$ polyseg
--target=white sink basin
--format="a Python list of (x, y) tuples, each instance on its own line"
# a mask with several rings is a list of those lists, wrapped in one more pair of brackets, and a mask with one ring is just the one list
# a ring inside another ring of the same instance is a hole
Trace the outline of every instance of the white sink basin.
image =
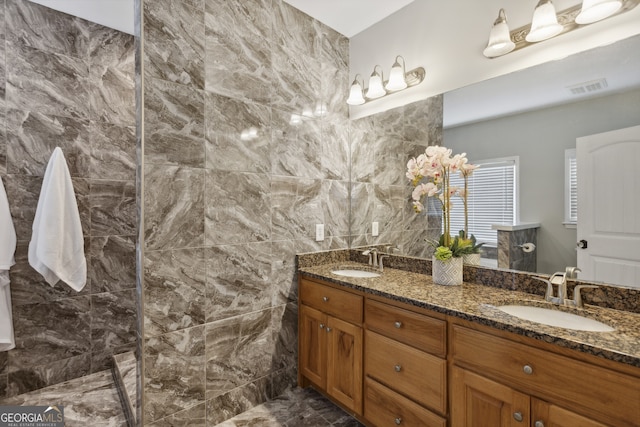
[(581, 331), (604, 332), (613, 332), (615, 329), (605, 324), (595, 320), (578, 315), (562, 311), (538, 307), (519, 305), (505, 305), (496, 307), (504, 312), (516, 317), (526, 320), (552, 326)]
[(333, 270), (332, 273), (337, 275), (349, 277), (360, 278), (372, 278), (379, 277), (380, 274), (372, 271), (352, 269), (339, 269), (337, 270)]

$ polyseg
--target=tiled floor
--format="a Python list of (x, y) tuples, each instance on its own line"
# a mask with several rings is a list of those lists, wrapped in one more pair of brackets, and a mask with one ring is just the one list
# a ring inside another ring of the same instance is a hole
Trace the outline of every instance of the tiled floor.
[(341, 427), (364, 427), (360, 423), (311, 388), (303, 389), (297, 388), (289, 391), (281, 396), (271, 401), (267, 402), (237, 416), (220, 424), (215, 427)]
[(64, 405), (65, 427), (126, 427), (127, 423), (116, 388), (111, 371), (108, 370), (51, 386), (46, 388), (12, 397), (0, 399), (0, 405), (36, 405), (40, 406), (57, 405)]

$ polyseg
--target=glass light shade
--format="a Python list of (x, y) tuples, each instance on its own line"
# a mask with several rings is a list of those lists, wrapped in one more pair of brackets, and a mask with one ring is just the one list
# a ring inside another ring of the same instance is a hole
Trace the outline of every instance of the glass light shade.
[(575, 18), (575, 22), (582, 25), (597, 22), (610, 16), (617, 12), (622, 6), (622, 1), (618, 0), (583, 0), (581, 11)]
[(362, 86), (356, 77), (353, 82), (350, 89), (350, 93), (348, 98), (346, 102), (350, 105), (360, 105), (366, 103), (363, 94), (363, 90)]
[(408, 86), (405, 78), (404, 59), (402, 66), (398, 61), (399, 57), (398, 57), (390, 70), (389, 79), (385, 88), (390, 91), (397, 91), (405, 89)]
[(381, 74), (377, 72), (374, 67), (374, 70), (370, 77), (369, 82), (369, 86), (365, 95), (368, 99), (375, 99), (386, 95), (386, 92), (383, 86), (383, 79)]
[(491, 30), (487, 46), (483, 52), (484, 56), (491, 58), (500, 56), (509, 53), (515, 48), (515, 44), (511, 39), (505, 13), (501, 8), (499, 14)]
[(531, 27), (531, 29), (525, 38), (529, 42), (537, 42), (545, 40), (559, 34), (563, 30), (563, 26), (558, 23), (555, 7), (550, 0), (541, 0), (538, 4), (534, 12)]

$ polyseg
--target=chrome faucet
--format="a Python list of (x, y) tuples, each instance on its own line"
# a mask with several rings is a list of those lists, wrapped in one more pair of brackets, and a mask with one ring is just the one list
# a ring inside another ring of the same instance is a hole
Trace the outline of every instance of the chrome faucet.
[(377, 267), (378, 265), (378, 252), (377, 248), (373, 247), (368, 249), (366, 249), (363, 253), (362, 251), (362, 255), (368, 255), (369, 259), (368, 264), (374, 266), (372, 267)]
[[(553, 274), (548, 280), (540, 277), (533, 277), (536, 279), (544, 282), (548, 285), (545, 294), (545, 300), (554, 304), (572, 307), (583, 308), (583, 303), (581, 294), (581, 290), (585, 288), (598, 288), (598, 286), (590, 285), (579, 285), (574, 288), (573, 299), (567, 299), (567, 279), (575, 279), (580, 269), (576, 267), (567, 267), (565, 273), (558, 272)], [(557, 296), (554, 296), (554, 286), (558, 286)]]

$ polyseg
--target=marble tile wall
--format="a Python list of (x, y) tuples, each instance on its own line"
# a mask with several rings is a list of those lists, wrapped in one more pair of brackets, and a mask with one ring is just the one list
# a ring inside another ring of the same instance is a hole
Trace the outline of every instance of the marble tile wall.
[[(0, 354), (0, 398), (11, 396), (105, 369), (113, 353), (134, 349), (135, 343), (135, 118), (133, 37), (47, 8), (24, 0), (0, 0), (0, 118), (2, 122), (0, 138), (0, 173), (5, 185), (18, 238), (16, 262), (10, 273), (16, 349)], [(68, 163), (80, 209), (88, 268), (87, 286), (79, 294), (61, 282), (52, 288), (28, 264), (27, 253), (33, 219), (46, 164), (56, 145), (62, 148)]]
[[(439, 237), (442, 218), (436, 208), (431, 207), (423, 213), (417, 214), (413, 211), (409, 202), (412, 188), (405, 177), (407, 160), (421, 154), (428, 145), (439, 145), (442, 141), (442, 123), (443, 105), (442, 95), (430, 98), (371, 116), (352, 121), (350, 130), (352, 167), (351, 176), (351, 247), (385, 243), (397, 244), (404, 255), (423, 257), (429, 256), (424, 240)], [(373, 237), (370, 230), (374, 221), (379, 223), (379, 236)]]
[(526, 252), (519, 246), (525, 243), (532, 243), (537, 246), (537, 234), (538, 228), (529, 229), (510, 231), (499, 230), (497, 233), (498, 237), (497, 258), (499, 268), (505, 268), (515, 270), (530, 272), (537, 272), (537, 249), (531, 252)]
[[(143, 354), (143, 425), (210, 427), (279, 394), (296, 381), (297, 339), (297, 285), (295, 273), (295, 253), (348, 247), (349, 229), (349, 124), (346, 100), (348, 85), (348, 39), (279, 0), (141, 0), (143, 38), (142, 49), (144, 112), (143, 170), (144, 240), (142, 302), (144, 325)], [(326, 237), (321, 243), (314, 240), (316, 223), (325, 223)]]

